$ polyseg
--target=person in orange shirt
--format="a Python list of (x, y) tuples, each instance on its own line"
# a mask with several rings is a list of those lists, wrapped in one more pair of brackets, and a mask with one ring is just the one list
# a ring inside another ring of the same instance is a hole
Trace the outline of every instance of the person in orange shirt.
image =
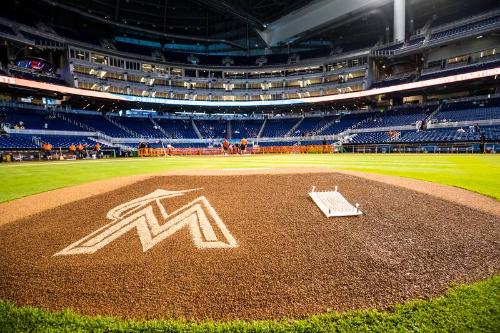
[(228, 140), (226, 139), (224, 139), (223, 144), (223, 148), (224, 154), (227, 154), (228, 153), (230, 144)]
[(241, 139), (240, 144), (240, 153), (243, 154), (245, 153), (248, 142), (246, 138), (245, 137)]
[(79, 143), (76, 148), (78, 153), (78, 156), (79, 158), (83, 158), (83, 150), (84, 148), (82, 144), (80, 143)]
[(68, 148), (71, 154), (76, 157), (76, 147), (73, 143), (68, 147), (70, 148)]
[(94, 148), (96, 152), (96, 156), (98, 159), (102, 157), (101, 146), (99, 143), (96, 143)]
[(48, 161), (51, 157), (51, 155), (52, 145), (50, 143), (46, 142), (42, 144), (42, 149), (45, 154), (45, 156), (47, 159)]

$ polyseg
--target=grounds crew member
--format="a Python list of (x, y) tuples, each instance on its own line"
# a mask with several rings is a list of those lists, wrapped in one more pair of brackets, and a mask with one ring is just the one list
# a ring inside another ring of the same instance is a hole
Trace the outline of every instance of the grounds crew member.
[(225, 154), (227, 154), (229, 150), (230, 144), (228, 140), (226, 139), (224, 139), (222, 146), (223, 144), (223, 150)]
[(71, 154), (76, 157), (76, 147), (73, 143), (68, 147), (70, 148), (68, 148)]
[(246, 138), (245, 137), (241, 139), (240, 144), (240, 151), (243, 155), (245, 153), (248, 142)]
[(101, 145), (97, 142), (95, 145), (96, 156), (97, 158), (101, 158)]
[(47, 142), (42, 144), (42, 149), (44, 152), (47, 159), (50, 159), (52, 147), (53, 146), (49, 143)]
[(83, 150), (84, 148), (82, 144), (80, 142), (77, 147), (76, 146), (78, 152), (78, 156), (79, 158), (83, 158)]

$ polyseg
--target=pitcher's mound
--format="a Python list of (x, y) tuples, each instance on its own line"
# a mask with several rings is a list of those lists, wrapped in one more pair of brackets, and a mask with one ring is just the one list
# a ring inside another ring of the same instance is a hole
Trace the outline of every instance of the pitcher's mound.
[[(322, 174), (190, 177), (186, 176), (157, 177), (104, 194), (63, 206), (0, 227), (0, 298), (54, 310), (69, 308), (84, 314), (115, 315), (130, 318), (255, 319), (297, 317), (334, 310), (338, 311), (371, 307), (383, 307), (407, 300), (438, 295), (446, 290), (451, 283), (466, 283), (497, 273), (500, 268), (500, 224), (498, 218), (475, 210), (412, 191), (350, 176), (326, 173)], [(327, 219), (308, 195), (312, 185), (327, 190), (337, 185), (347, 201), (361, 204), (363, 216)]]

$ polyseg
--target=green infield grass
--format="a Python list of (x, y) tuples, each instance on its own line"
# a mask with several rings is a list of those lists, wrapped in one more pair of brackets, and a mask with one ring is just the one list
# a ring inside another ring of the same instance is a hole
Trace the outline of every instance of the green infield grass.
[(355, 154), (322, 155), (305, 154), (297, 155), (232, 156), (228, 157), (189, 157), (116, 159), (93, 161), (64, 161), (5, 164), (0, 165), (0, 202), (54, 189), (114, 177), (186, 169), (262, 168), (311, 167), (328, 167), (334, 169), (346, 169), (421, 179), (464, 188), (500, 199), (500, 156), (490, 155), (440, 155), (428, 154), (424, 155), (406, 154)]

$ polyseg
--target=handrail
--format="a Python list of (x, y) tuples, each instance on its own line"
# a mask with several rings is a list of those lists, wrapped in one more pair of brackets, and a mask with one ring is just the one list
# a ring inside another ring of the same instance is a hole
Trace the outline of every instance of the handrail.
[(410, 125), (390, 126), (380, 127), (364, 128), (356, 129), (352, 129), (348, 132), (353, 133), (362, 133), (383, 132), (387, 132), (393, 130), (399, 131), (406, 130), (416, 130), (416, 125)]
[[(83, 76), (79, 73), (75, 73), (75, 77), (80, 82), (105, 84), (110, 83), (116, 84), (114, 87), (121, 88), (128, 88), (128, 87), (139, 90), (146, 90), (153, 88), (156, 92), (165, 93), (169, 93), (171, 92), (184, 94), (192, 92), (205, 95), (210, 94), (214, 96), (222, 96), (227, 94), (226, 90), (222, 88), (197, 88), (193, 90), (183, 87), (164, 85), (149, 86), (144, 83), (129, 81), (124, 81), (118, 80), (111, 82), (94, 77)], [(341, 83), (333, 81), (327, 82), (323, 82), (309, 85), (305, 87), (276, 87), (268, 89), (264, 91), (260, 88), (234, 89), (230, 92), (235, 96), (241, 96), (248, 95), (253, 96), (262, 95), (263, 92), (268, 93), (286, 93), (315, 91), (318, 89), (331, 89), (348, 87), (355, 84), (360, 84), (366, 81), (366, 71), (365, 75), (353, 78)]]
[(470, 72), (406, 83), (393, 85), (381, 88), (364, 89), (348, 92), (344, 92), (320, 96), (282, 99), (272, 99), (241, 101), (198, 100), (192, 99), (177, 99), (149, 97), (133, 95), (124, 95), (98, 91), (74, 88), (58, 85), (16, 78), (0, 75), (0, 83), (12, 85), (46, 90), (68, 94), (100, 98), (111, 100), (130, 101), (168, 105), (214, 106), (226, 106), (230, 107), (251, 106), (288, 105), (306, 104), (346, 100), (408, 90), (419, 89), (458, 82), (462, 82), (496, 76), (500, 74), (500, 67), (494, 67)]
[(500, 119), (490, 119), (486, 120), (470, 120), (466, 121), (438, 122), (432, 122), (427, 124), (427, 129), (447, 128), (466, 127), (477, 125), (484, 126), (489, 126), (500, 125)]
[(500, 15), (500, 9), (496, 10), (490, 11), (483, 13), (474, 16), (455, 21), (445, 24), (440, 25), (430, 29), (431, 34), (440, 32), (448, 30), (468, 24), (486, 19)]
[(452, 65), (452, 67), (448, 67), (448, 63), (445, 68), (439, 68), (441, 67), (435, 68), (434, 67), (428, 68), (423, 68), (422, 71), (422, 76), (428, 75), (436, 73), (446, 73), (444, 72), (460, 69), (464, 69), (468, 67), (473, 67), (480, 64), (487, 64), (495, 62), (499, 60), (500, 58), (500, 54), (496, 54), (496, 55), (478, 58), (478, 61), (473, 62), (464, 64), (460, 63), (456, 64), (457, 65)]
[[(332, 144), (328, 144), (326, 145), (304, 145), (282, 146), (251, 146), (247, 148), (246, 153), (249, 154), (302, 154), (309, 153), (330, 154), (334, 152), (335, 148)], [(159, 157), (183, 155), (220, 155), (224, 153), (220, 148), (138, 148), (138, 157)], [(228, 154), (239, 154), (236, 148), (228, 150)]]
[(4, 129), (7, 133), (12, 134), (35, 135), (47, 135), (70, 136), (95, 136), (96, 134), (95, 132), (75, 131), (63, 131), (55, 130), (33, 129), (13, 129), (6, 127), (4, 127)]

